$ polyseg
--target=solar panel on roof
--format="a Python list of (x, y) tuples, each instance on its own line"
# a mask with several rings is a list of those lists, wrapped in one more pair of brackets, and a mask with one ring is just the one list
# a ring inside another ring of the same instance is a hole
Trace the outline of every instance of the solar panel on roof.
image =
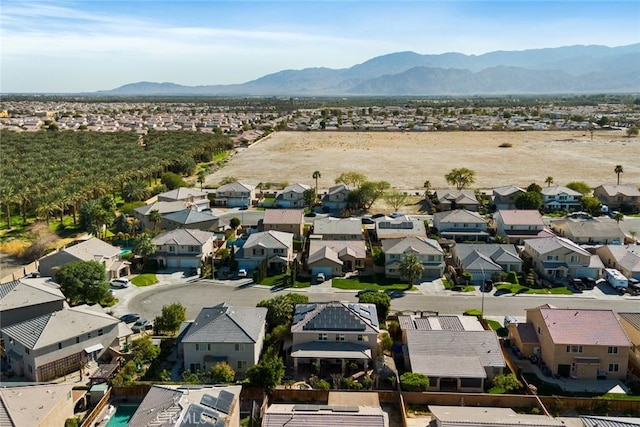
[(202, 396), (200, 403), (201, 404), (210, 408), (215, 409), (216, 409), (216, 405), (218, 401), (219, 400), (215, 397), (208, 394), (206, 394)]
[(359, 412), (359, 408), (354, 406), (338, 406), (334, 405), (327, 408), (334, 412), (344, 412), (355, 413)]
[(236, 395), (225, 390), (221, 390), (218, 396), (216, 409), (226, 414), (229, 414), (232, 405)]

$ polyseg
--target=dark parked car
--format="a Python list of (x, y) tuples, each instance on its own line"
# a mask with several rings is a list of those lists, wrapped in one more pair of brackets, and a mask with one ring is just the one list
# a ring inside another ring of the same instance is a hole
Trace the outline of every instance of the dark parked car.
[(120, 317), (119, 320), (127, 324), (136, 322), (139, 318), (140, 320), (140, 315), (138, 314), (133, 313), (129, 313)]
[(480, 287), (481, 292), (490, 292), (493, 288), (493, 281), (491, 280), (485, 280), (485, 281)]
[(574, 293), (580, 293), (585, 289), (585, 285), (581, 279), (573, 279), (570, 285), (571, 289)]
[(143, 318), (139, 318), (134, 324), (131, 328), (132, 332), (138, 333), (143, 331), (152, 329), (153, 327), (152, 323), (148, 320)]
[(584, 277), (582, 277), (581, 280), (585, 288), (585, 289), (592, 290), (596, 285), (596, 280), (592, 278)]

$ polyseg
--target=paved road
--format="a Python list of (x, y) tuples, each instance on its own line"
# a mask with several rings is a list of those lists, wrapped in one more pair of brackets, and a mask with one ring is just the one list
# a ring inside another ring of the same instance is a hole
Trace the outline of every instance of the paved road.
[[(225, 302), (238, 306), (255, 306), (259, 301), (278, 295), (269, 289), (259, 286), (241, 285), (234, 281), (214, 283), (196, 280), (186, 283), (178, 278), (168, 283), (140, 289), (127, 289), (122, 292), (129, 292), (129, 296), (122, 295), (120, 304), (114, 308), (114, 314), (119, 315), (129, 312), (134, 312), (151, 319), (159, 314), (163, 305), (178, 301), (187, 308), (187, 319), (194, 319), (202, 307)], [(484, 311), (487, 316), (525, 316), (524, 310), (544, 304), (550, 304), (558, 307), (581, 308), (608, 308), (621, 312), (627, 311), (636, 312), (640, 306), (640, 297), (623, 297), (611, 294), (606, 294), (597, 289), (589, 295), (577, 296), (541, 296), (509, 295), (495, 296), (488, 294), (484, 297)], [(420, 291), (409, 293), (392, 301), (392, 310), (428, 310), (451, 314), (460, 313), (469, 308), (481, 308), (483, 299), (480, 293), (469, 295), (446, 291), (422, 285)], [(329, 289), (316, 290), (302, 289), (297, 291), (307, 294), (312, 302), (343, 301), (357, 301), (354, 291), (337, 291)]]

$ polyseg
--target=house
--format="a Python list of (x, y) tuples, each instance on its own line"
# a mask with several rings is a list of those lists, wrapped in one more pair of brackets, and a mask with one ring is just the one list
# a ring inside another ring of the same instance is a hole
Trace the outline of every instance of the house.
[(37, 317), (55, 312), (63, 309), (65, 304), (65, 297), (62, 293), (58, 284), (51, 281), (47, 278), (25, 278), (6, 283), (0, 285), (0, 317), (2, 329), (3, 328)]
[(430, 380), (429, 391), (483, 392), (486, 379), (490, 380), (496, 375), (501, 374), (506, 366), (497, 336), (494, 331), (484, 329), (477, 319), (466, 319), (462, 316), (434, 316), (424, 317), (398, 316), (403, 338), (405, 366), (413, 372), (427, 375)]
[(315, 364), (321, 372), (324, 365), (340, 365), (344, 374), (347, 362), (355, 362), (366, 370), (377, 354), (377, 337), (380, 331), (376, 308), (374, 304), (366, 304), (342, 302), (333, 302), (329, 303), (307, 304), (296, 304), (291, 330), (292, 336), (292, 345), (289, 358), (293, 359), (295, 373), (301, 364)]
[(362, 229), (362, 223), (360, 219), (356, 218), (347, 218), (341, 219), (328, 217), (330, 218), (315, 219), (312, 234), (315, 236), (322, 236), (322, 240), (364, 240)]
[(27, 385), (13, 385), (4, 384), (0, 389), (0, 425), (8, 427), (20, 427), (24, 426), (37, 427), (62, 426), (67, 419), (74, 418), (74, 410), (77, 394), (73, 390), (74, 384), (70, 383)]
[(625, 277), (630, 278), (640, 279), (640, 245), (605, 245), (600, 247), (596, 248), (595, 252), (600, 258), (606, 268), (614, 268), (620, 271)]
[(543, 200), (543, 209), (548, 212), (552, 212), (561, 210), (570, 211), (580, 210), (582, 206), (582, 193), (576, 191), (564, 186), (556, 185), (542, 188), (541, 192)]
[(523, 240), (535, 238), (552, 236), (553, 234), (550, 230), (546, 228), (541, 215), (537, 210), (499, 210), (494, 215), (494, 219), (496, 226), (497, 233), (507, 237), (509, 243), (518, 244), (522, 244)]
[(636, 213), (640, 211), (640, 190), (636, 186), (628, 185), (601, 185), (593, 189), (594, 196), (599, 199), (602, 204), (607, 206), (611, 209), (617, 209), (625, 212)]
[(212, 211), (199, 211), (189, 208), (175, 212), (167, 213), (163, 215), (162, 228), (168, 230), (172, 230), (181, 228), (188, 229), (192, 229), (215, 232), (223, 232), (229, 225), (228, 221), (222, 219)]
[(323, 210), (327, 212), (333, 212), (338, 213), (346, 208), (348, 204), (348, 195), (351, 189), (350, 187), (343, 184), (339, 184), (330, 188), (328, 192), (324, 196), (322, 199)]
[(150, 219), (150, 213), (156, 209), (163, 217), (167, 214), (182, 211), (188, 206), (182, 201), (164, 201), (145, 205), (134, 209), (133, 215), (135, 220), (138, 222), (138, 226), (141, 230), (159, 227), (161, 225), (153, 223)]
[(623, 328), (612, 310), (600, 309), (580, 309), (558, 308), (548, 305), (526, 310), (526, 328), (517, 323), (511, 323), (508, 328), (511, 341), (526, 358), (535, 355), (544, 362), (553, 375), (580, 380), (594, 380), (598, 378), (624, 379), (627, 374), (627, 366), (631, 344)]
[(517, 249), (514, 245), (506, 244), (487, 244), (483, 245), (473, 244), (456, 244), (452, 249), (452, 255), (453, 261), (457, 268), (472, 275), (471, 283), (478, 285), (484, 283), (488, 279), (496, 281), (500, 281), (501, 273), (513, 271), (519, 274), (522, 270), (522, 260), (518, 255)]
[(631, 343), (629, 358), (630, 362), (634, 365), (636, 369), (640, 368), (640, 313), (622, 312), (618, 314), (620, 323)]
[(177, 229), (161, 233), (153, 238), (152, 242), (156, 247), (156, 251), (151, 257), (157, 261), (160, 268), (176, 268), (180, 269), (191, 268), (199, 268), (206, 257), (214, 255), (216, 250), (215, 244), (216, 238), (215, 234), (207, 231), (187, 229)]
[(237, 207), (247, 207), (253, 205), (257, 200), (254, 185), (238, 182), (233, 182), (221, 186), (216, 190), (214, 202), (216, 206)]
[[(567, 424), (565, 419), (555, 418), (546, 415), (524, 414), (515, 412), (512, 408), (492, 407), (464, 406), (445, 406), (429, 405), (428, 409), (431, 414), (432, 420), (429, 426), (436, 427), (457, 427), (465, 425), (479, 427), (510, 427), (514, 426), (545, 427), (565, 427), (573, 424)], [(582, 423), (579, 420), (577, 425), (582, 427)]]
[(323, 273), (326, 278), (341, 276), (356, 269), (364, 267), (366, 256), (366, 246), (364, 240), (334, 241), (326, 240), (310, 239), (309, 246), (307, 264), (311, 271), (312, 277), (317, 277), (318, 273)]
[(414, 254), (418, 256), (423, 267), (422, 279), (433, 279), (442, 277), (445, 268), (444, 257), (444, 251), (437, 241), (432, 239), (426, 238), (411, 237), (403, 239), (388, 239), (383, 241), (383, 250), (385, 257), (385, 276), (389, 278), (402, 278), (399, 269), (401, 261), (406, 254)]
[(184, 362), (184, 368), (192, 372), (203, 371), (208, 371), (217, 363), (222, 361), (226, 362), (242, 377), (248, 368), (257, 364), (262, 349), (265, 336), (267, 308), (257, 307), (234, 307), (226, 303), (222, 303), (212, 307), (204, 307), (182, 335), (180, 343), (180, 352), (183, 356)]
[(197, 211), (201, 211), (209, 209), (210, 205), (208, 197), (208, 193), (192, 188), (181, 187), (157, 195), (158, 202), (168, 202), (179, 201), (184, 202), (186, 206)]
[(294, 258), (293, 243), (294, 234), (278, 231), (265, 231), (250, 234), (246, 241), (236, 253), (235, 258), (240, 269), (255, 270), (262, 262), (266, 262), (268, 270), (282, 272), (290, 265)]
[(271, 230), (283, 232), (292, 233), (296, 239), (301, 239), (304, 233), (304, 212), (300, 209), (267, 209), (264, 213), (264, 217), (262, 223), (262, 231), (269, 231)]
[(435, 195), (439, 203), (438, 208), (442, 211), (461, 209), (465, 209), (471, 211), (477, 211), (480, 204), (477, 199), (473, 190), (436, 190)]
[(287, 186), (280, 192), (276, 195), (276, 206), (283, 208), (301, 208), (305, 207), (304, 192), (312, 188), (311, 186), (304, 184), (299, 183), (295, 183)]
[(241, 386), (202, 385), (195, 386), (189, 385), (153, 385), (147, 393), (131, 418), (127, 423), (128, 427), (144, 427), (153, 426), (174, 427), (204, 425), (215, 427), (240, 427), (240, 398)]
[[(380, 406), (347, 406), (343, 404), (331, 405), (321, 405), (291, 404), (277, 403), (268, 407), (263, 418), (262, 427), (289, 427), (312, 426), (356, 426), (379, 427), (389, 427), (388, 417)], [(350, 393), (349, 402), (352, 401), (354, 393)]]
[(97, 303), (93, 306), (83, 305), (72, 307), (66, 307), (62, 310), (46, 314), (3, 328), (0, 333), (5, 343), (6, 354), (13, 371), (31, 381), (39, 382), (48, 381), (79, 370), (88, 363), (95, 362), (106, 354), (108, 346), (120, 346), (121, 339), (125, 339), (133, 333), (128, 326), (104, 312)]
[(563, 237), (555, 236), (551, 237), (525, 240), (525, 246), (523, 252), (523, 258), (529, 258), (532, 267), (539, 276), (554, 283), (565, 281), (571, 277), (576, 278), (582, 277), (595, 278), (600, 277), (604, 266), (598, 255), (593, 255), (573, 242)]
[(433, 215), (433, 226), (437, 229), (440, 236), (457, 242), (472, 241), (486, 241), (490, 238), (487, 229), (487, 221), (477, 213), (464, 209), (457, 209), (452, 211), (438, 212)]
[(54, 276), (57, 269), (71, 262), (82, 261), (97, 261), (104, 265), (107, 273), (107, 279), (109, 280), (130, 274), (130, 262), (122, 260), (121, 255), (121, 249), (105, 242), (97, 238), (92, 238), (61, 249), (55, 252), (49, 254), (39, 259), (39, 271), (42, 276)]
[(551, 223), (551, 227), (555, 233), (572, 241), (579, 244), (620, 244), (624, 243), (625, 234), (620, 227), (617, 221), (608, 217), (593, 217), (590, 215), (582, 213), (575, 213)]
[(493, 189), (492, 194), (492, 204), (495, 208), (495, 210), (511, 210), (516, 209), (515, 202), (519, 195), (524, 194), (526, 190), (516, 186), (512, 185), (508, 185)]
[(375, 221), (374, 239), (378, 241), (386, 239), (399, 239), (407, 237), (426, 237), (427, 235), (426, 229), (424, 221), (411, 219), (404, 217), (399, 218), (380, 218)]

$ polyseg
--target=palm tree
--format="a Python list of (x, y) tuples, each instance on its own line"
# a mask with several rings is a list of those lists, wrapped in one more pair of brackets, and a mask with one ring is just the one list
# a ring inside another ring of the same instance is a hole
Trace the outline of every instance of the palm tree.
[(312, 177), (314, 180), (315, 178), (316, 186), (316, 196), (318, 193), (318, 179), (321, 178), (321, 172), (317, 170), (313, 172)]
[(203, 189), (203, 185), (206, 180), (206, 171), (204, 170), (200, 170), (197, 175), (197, 182), (200, 183), (200, 187), (201, 191)]
[(153, 244), (151, 236), (147, 233), (141, 233), (136, 239), (133, 246), (133, 251), (135, 254), (143, 257), (143, 264), (147, 264), (148, 257), (156, 252), (156, 246)]
[(431, 180), (426, 180), (423, 184), (423, 188), (425, 188), (425, 199), (429, 198), (431, 194), (432, 185), (430, 181)]
[(553, 177), (549, 176), (545, 179), (545, 181), (544, 182), (548, 184), (548, 187), (550, 187), (552, 183), (553, 185), (554, 180)]
[(419, 258), (415, 253), (409, 253), (405, 254), (400, 263), (399, 267), (399, 271), (402, 276), (407, 278), (408, 282), (408, 289), (412, 288), (414, 280), (421, 277), (423, 272), (423, 266)]
[(157, 228), (157, 224), (161, 222), (163, 218), (159, 211), (160, 210), (154, 209), (149, 212), (149, 220), (154, 223), (154, 228), (158, 229)]
[(614, 171), (617, 175), (617, 185), (620, 185), (620, 175), (624, 172), (623, 167), (622, 165), (616, 165)]
[(624, 215), (622, 213), (618, 212), (613, 217), (614, 220), (619, 224), (620, 221), (623, 220), (624, 220)]
[(5, 206), (5, 210), (7, 225), (7, 229), (11, 230), (12, 226), (11, 219), (11, 204), (16, 202), (19, 200), (19, 196), (15, 191), (14, 187), (7, 183), (0, 188), (0, 198)]

